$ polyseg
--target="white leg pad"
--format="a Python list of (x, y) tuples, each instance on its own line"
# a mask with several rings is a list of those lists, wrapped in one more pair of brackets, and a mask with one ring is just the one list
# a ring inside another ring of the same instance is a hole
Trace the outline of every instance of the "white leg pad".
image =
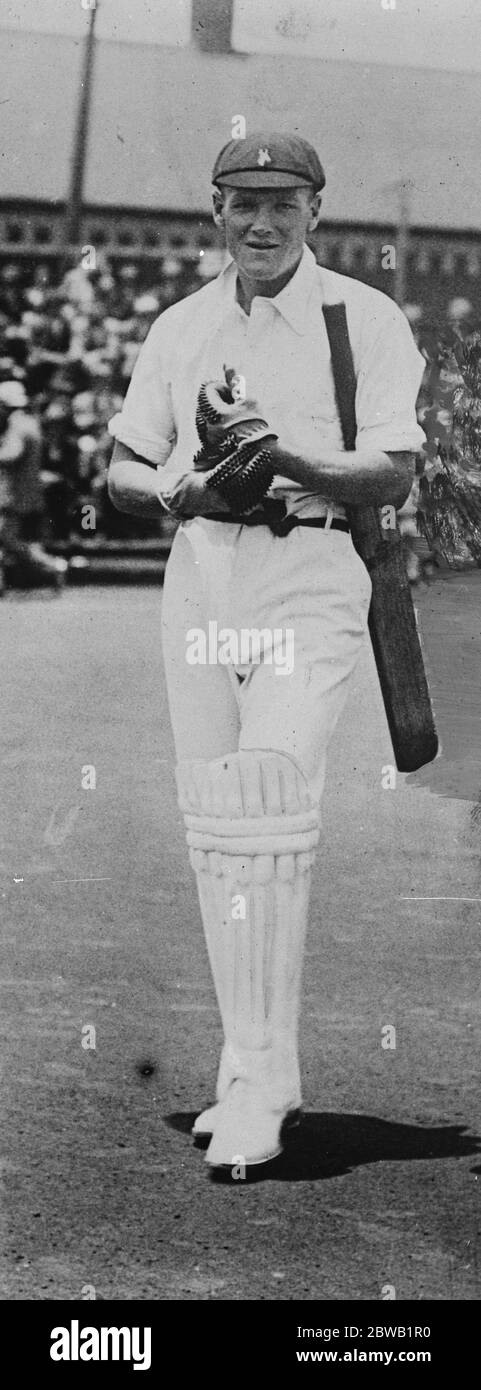
[(191, 862), (196, 874), (207, 947), (226, 1039), (218, 1079), (217, 1097), (223, 1102), (234, 1080), (242, 1080), (266, 1097), (270, 1109), (282, 1117), (301, 1103), (297, 1045), (298, 1012), (312, 863), (319, 834), (319, 808), (312, 800), (303, 774), (291, 758), (276, 752), (239, 752), (213, 762), (180, 763), (177, 772), (180, 806), (184, 813)]

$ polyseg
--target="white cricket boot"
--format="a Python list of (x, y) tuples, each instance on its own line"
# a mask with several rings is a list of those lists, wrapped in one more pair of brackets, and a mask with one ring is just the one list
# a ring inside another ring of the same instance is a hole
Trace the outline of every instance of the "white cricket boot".
[(195, 1137), (213, 1135), (206, 1160), (215, 1166), (229, 1166), (241, 1156), (246, 1165), (266, 1162), (281, 1151), (281, 1127), (297, 1118), (301, 1100), (297, 1047), (298, 1011), (312, 863), (319, 833), (319, 810), (310, 795), (306, 780), (292, 758), (280, 753), (244, 751), (210, 762), (181, 763), (177, 770), (180, 806), (184, 812), (191, 862), (196, 873), (205, 935), (225, 1036), (217, 1089), (218, 1103), (199, 1117), (194, 1128)]
[(216, 1122), (219, 1117), (221, 1106), (227, 1095), (229, 1088), (238, 1075), (241, 1063), (228, 1042), (224, 1042), (220, 1060), (216, 1085), (216, 1103), (205, 1110), (196, 1118), (191, 1132), (195, 1138), (203, 1141), (211, 1138)]
[[(230, 1087), (241, 1075), (241, 1065), (239, 1061), (235, 1062), (230, 1054), (229, 1044), (225, 1044), (222, 1051), (216, 1088), (217, 1101), (197, 1116), (192, 1129), (192, 1134), (195, 1139), (203, 1143), (210, 1140), (222, 1113), (222, 1107), (227, 1097)], [(286, 1131), (296, 1127), (300, 1124), (302, 1102), (298, 1064), (294, 1065), (289, 1057), (289, 1063), (292, 1067), (292, 1075), (293, 1079), (290, 1085), (290, 1091), (292, 1098), (292, 1104), (285, 1117), (285, 1125)], [(287, 1064), (284, 1071), (287, 1084)]]

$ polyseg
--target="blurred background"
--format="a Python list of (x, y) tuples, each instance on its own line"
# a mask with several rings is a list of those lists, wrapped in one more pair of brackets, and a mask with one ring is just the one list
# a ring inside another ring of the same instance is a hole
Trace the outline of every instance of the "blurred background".
[[(169, 519), (146, 522), (116, 514), (108, 499), (105, 477), (112, 443), (105, 427), (124, 396), (141, 343), (157, 314), (219, 273), (226, 256), (210, 216), (210, 172), (218, 148), (243, 126), (297, 130), (316, 145), (327, 173), (322, 222), (311, 243), (320, 263), (379, 287), (402, 305), (427, 364), (418, 407), (429, 441), (418, 471), (452, 451), (452, 398), (463, 379), (459, 345), (477, 330), (481, 318), (479, 156), (481, 12), (472, 0), (329, 0), (83, 0), (20, 0), (3, 6), (0, 28), (0, 103), (2, 174), (0, 201), (0, 506), (3, 516), (3, 571), (7, 583), (56, 582), (139, 576), (161, 578), (172, 535)], [(446, 558), (477, 562), (481, 555), (481, 531), (472, 550), (459, 533)], [(477, 439), (468, 458), (458, 439), (458, 457), (476, 483)], [(412, 579), (418, 578), (419, 563), (412, 558)]]

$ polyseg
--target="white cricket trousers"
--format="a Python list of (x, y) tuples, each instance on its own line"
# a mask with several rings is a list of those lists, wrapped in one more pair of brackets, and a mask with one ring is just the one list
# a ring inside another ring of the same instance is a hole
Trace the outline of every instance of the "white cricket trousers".
[[(202, 759), (209, 761), (239, 750), (272, 750), (291, 756), (305, 774), (313, 798), (320, 803), (324, 783), (327, 747), (343, 706), (366, 632), (371, 589), (370, 577), (347, 532), (298, 526), (285, 537), (275, 537), (266, 526), (248, 527), (197, 518), (182, 525), (176, 533), (166, 569), (162, 613), (163, 650), (169, 703), (177, 760)], [(264, 637), (255, 650), (247, 645), (253, 629), (273, 634), (270, 648)], [(191, 665), (194, 635), (205, 634), (195, 652), (204, 659)], [(228, 637), (229, 665), (217, 660)], [(248, 651), (256, 660), (242, 660)]]

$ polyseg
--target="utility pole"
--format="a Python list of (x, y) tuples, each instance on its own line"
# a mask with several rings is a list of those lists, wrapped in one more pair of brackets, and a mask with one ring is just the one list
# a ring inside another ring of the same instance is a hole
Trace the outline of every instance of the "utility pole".
[(89, 16), (89, 27), (85, 42), (84, 55), (72, 160), (70, 186), (65, 219), (65, 239), (66, 247), (75, 247), (79, 242), (89, 122), (95, 46), (95, 24), (99, 1), (94, 0)]
[(234, 0), (192, 0), (191, 23), (191, 39), (195, 46), (203, 52), (232, 52), (232, 30), (234, 13)]
[(396, 303), (402, 306), (406, 302), (408, 289), (407, 278), (407, 259), (409, 247), (411, 219), (411, 194), (414, 187), (414, 181), (409, 178), (404, 178), (385, 185), (375, 191), (386, 193), (398, 193), (398, 210), (395, 234), (395, 257), (393, 266), (394, 274), (394, 298)]
[(395, 251), (396, 255), (394, 281), (394, 297), (397, 304), (402, 306), (407, 300), (407, 257), (409, 245), (409, 233), (411, 218), (411, 183), (402, 181), (398, 184), (399, 198), (399, 210), (396, 234)]

